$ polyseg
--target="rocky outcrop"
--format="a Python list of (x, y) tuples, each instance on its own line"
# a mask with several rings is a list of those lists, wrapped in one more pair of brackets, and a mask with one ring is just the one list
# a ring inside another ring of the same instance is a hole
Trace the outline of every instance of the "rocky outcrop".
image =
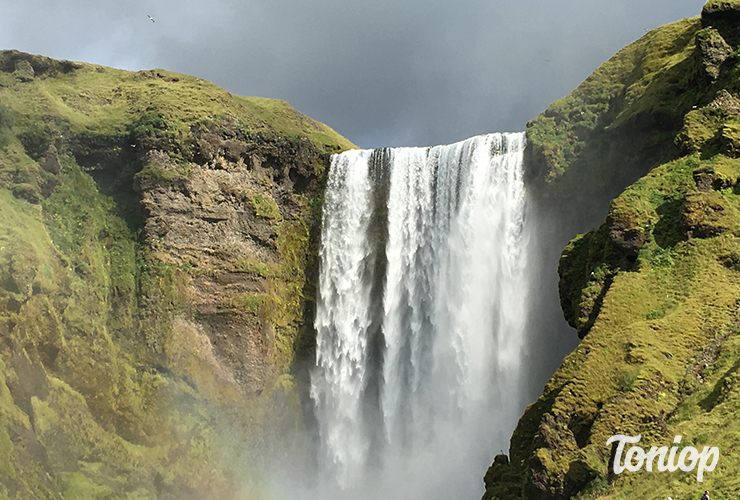
[(737, 24), (740, 20), (740, 3), (736, 0), (710, 0), (704, 5), (701, 15), (703, 27), (715, 27), (731, 46), (736, 47), (740, 42), (740, 33), (737, 32)]
[(686, 20), (651, 32), (604, 64), (576, 90), (529, 124), (531, 175), (541, 194), (538, 203), (550, 203), (566, 214), (584, 210), (584, 197), (609, 193), (607, 187), (625, 189), (611, 201), (599, 227), (573, 238), (563, 251), (559, 267), (559, 292), (565, 318), (583, 340), (548, 382), (541, 397), (525, 411), (512, 437), (509, 457), (498, 456), (485, 477), (485, 499), (648, 498), (691, 498), (704, 488), (721, 497), (735, 494), (734, 482), (740, 463), (733, 454), (722, 455), (723, 465), (700, 485), (691, 473), (612, 473), (613, 449), (605, 445), (612, 434), (641, 435), (642, 447), (670, 445), (675, 435), (683, 436), (683, 443), (728, 447), (737, 431), (737, 402), (740, 396), (735, 379), (740, 356), (737, 339), (739, 282), (740, 220), (738, 147), (736, 137), (740, 89), (737, 84), (738, 59), (735, 50), (740, 24), (736, 2), (708, 2), (700, 19)]
[(734, 51), (716, 29), (710, 27), (696, 33), (696, 40), (700, 62), (703, 70), (710, 82), (715, 80), (719, 77), (724, 64)]
[[(14, 498), (86, 498), (235, 499), (261, 488), (255, 461), (275, 457), (301, 458), (306, 451), (301, 396), (295, 379), (304, 375), (301, 363), (311, 356), (313, 278), (323, 186), (329, 153), (351, 147), (349, 142), (280, 101), (241, 98), (195, 78), (157, 70), (134, 73), (8, 51), (0, 52), (0, 449), (0, 494)], [(21, 104), (33, 100), (33, 112)]]
[[(296, 249), (305, 255), (312, 230), (317, 231), (317, 213), (309, 214), (307, 203), (321, 196), (327, 157), (305, 138), (292, 141), (260, 138), (258, 142), (245, 137), (229, 123), (192, 126), (190, 140), (194, 161), (180, 165), (163, 150), (148, 150), (142, 158), (143, 168), (134, 177), (134, 186), (146, 211), (142, 237), (153, 259), (166, 265), (193, 268), (188, 294), (193, 312), (192, 324), (209, 340), (216, 357), (242, 390), (255, 393), (263, 390), (275, 376), (275, 359), (269, 355), (276, 347), (276, 335), (290, 335), (288, 345), (295, 345), (297, 332), (281, 332), (271, 315), (274, 301), (281, 299), (303, 304), (302, 289), (306, 285), (304, 276), (289, 283), (284, 268), (285, 252), (296, 250), (286, 248), (284, 231), (298, 232), (289, 237), (306, 239)], [(300, 309), (295, 309), (282, 327), (297, 329), (306, 321)], [(282, 286), (294, 286), (297, 296), (280, 296)], [(293, 352), (284, 353), (286, 361), (293, 359)], [(313, 271), (301, 268), (300, 273)], [(281, 365), (278, 372), (288, 367)]]
[(81, 69), (84, 66), (79, 63), (63, 60), (58, 60), (43, 56), (24, 53), (16, 50), (4, 50), (0, 52), (0, 71), (11, 74), (22, 82), (28, 82), (33, 80), (37, 76), (43, 78), (52, 77), (62, 74), (67, 74), (75, 70)]

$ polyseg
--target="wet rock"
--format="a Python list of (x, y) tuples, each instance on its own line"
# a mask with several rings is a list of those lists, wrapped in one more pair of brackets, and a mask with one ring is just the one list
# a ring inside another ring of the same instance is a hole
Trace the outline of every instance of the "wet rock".
[(740, 99), (739, 99), (731, 94), (725, 89), (721, 89), (717, 94), (713, 101), (706, 106), (709, 108), (719, 109), (726, 112), (726, 113), (740, 115)]
[(631, 220), (612, 211), (607, 217), (606, 223), (610, 240), (627, 261), (631, 263), (635, 261), (646, 240), (646, 233), (644, 228), (637, 225)]
[(715, 180), (715, 171), (713, 167), (709, 166), (705, 166), (694, 170), (693, 174), (693, 178), (696, 184), (698, 190), (702, 192), (707, 192), (712, 191)]
[(215, 223), (226, 221), (233, 218), (235, 210), (233, 207), (225, 206), (220, 206), (218, 207), (210, 207), (206, 209), (198, 210), (194, 212), (194, 216), (200, 219), (202, 219), (208, 222)]

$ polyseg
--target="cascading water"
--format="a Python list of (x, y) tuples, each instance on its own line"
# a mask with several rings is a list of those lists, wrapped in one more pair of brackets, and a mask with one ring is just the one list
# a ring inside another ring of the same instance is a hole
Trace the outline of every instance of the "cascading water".
[(524, 229), (525, 196), (522, 166), (524, 133), (482, 135), (448, 146), (349, 151), (333, 157), (324, 207), (317, 316), (317, 363), (312, 375), (311, 393), (319, 426), (325, 490), (333, 483), (332, 498), (405, 499), (479, 498), (482, 490), (481, 476), (495, 454), (508, 448), (508, 439), (521, 412), (520, 365), (524, 340), (528, 281)]

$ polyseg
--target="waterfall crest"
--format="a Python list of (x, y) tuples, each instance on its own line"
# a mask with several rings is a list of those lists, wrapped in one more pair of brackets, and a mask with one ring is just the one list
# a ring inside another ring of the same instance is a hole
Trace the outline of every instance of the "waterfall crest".
[(481, 475), (495, 454), (506, 448), (520, 410), (520, 369), (524, 340), (528, 282), (526, 274), (525, 199), (522, 159), (525, 142), (523, 133), (481, 135), (455, 144), (425, 148), (401, 148), (348, 151), (332, 158), (324, 208), (316, 321), (317, 357), (310, 386), (320, 433), (322, 467), (328, 484), (336, 484), (337, 497), (346, 491), (354, 498), (479, 498), (482, 488)]

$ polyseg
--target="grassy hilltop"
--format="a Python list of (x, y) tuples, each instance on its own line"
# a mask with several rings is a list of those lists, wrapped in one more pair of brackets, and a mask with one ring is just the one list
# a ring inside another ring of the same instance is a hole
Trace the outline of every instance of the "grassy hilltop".
[[(300, 396), (292, 379), (301, 373), (301, 360), (310, 355), (311, 301), (321, 195), (329, 153), (353, 147), (347, 140), (280, 101), (235, 96), (203, 80), (161, 70), (131, 72), (3, 50), (0, 54), (0, 498), (19, 499), (231, 499), (246, 492), (258, 498), (260, 486), (254, 458), (272, 456), (302, 461)], [(276, 449), (271, 435), (294, 436), (291, 447)]]
[[(544, 113), (528, 124), (530, 174), (543, 194), (557, 200), (572, 197), (583, 207), (591, 206), (586, 193), (604, 193), (630, 183), (610, 204), (606, 221), (597, 229), (575, 237), (563, 251), (559, 266), (561, 303), (566, 318), (583, 340), (549, 381), (541, 397), (526, 410), (511, 440), (510, 457), (498, 456), (486, 475), (486, 499), (634, 498), (696, 500), (704, 489), (712, 490), (712, 499), (734, 499), (740, 489), (740, 335), (740, 47), (740, 1), (707, 2), (700, 18), (687, 19), (653, 30), (602, 65), (570, 95), (552, 104)], [(721, 456), (718, 467), (697, 484), (695, 472), (625, 472), (615, 478), (608, 469), (611, 452), (605, 441), (614, 434), (642, 435), (641, 446), (671, 446), (675, 435), (683, 435), (682, 446), (719, 446)]]

